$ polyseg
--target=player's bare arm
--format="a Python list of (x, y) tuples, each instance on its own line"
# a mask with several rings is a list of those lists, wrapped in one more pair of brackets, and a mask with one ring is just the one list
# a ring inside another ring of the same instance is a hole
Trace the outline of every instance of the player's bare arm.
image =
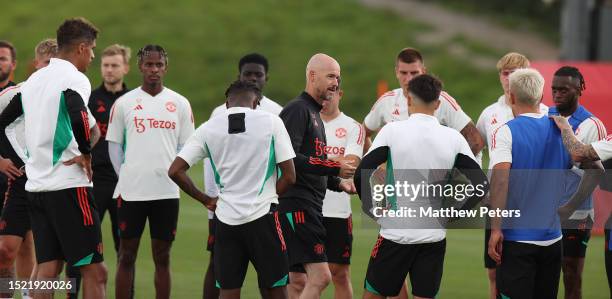
[(551, 116), (557, 126), (561, 131), (563, 142), (566, 148), (575, 162), (593, 161), (600, 160), (599, 156), (597, 154), (592, 146), (581, 143), (576, 137), (568, 121), (564, 117), (558, 116)]
[[(490, 200), (492, 210), (493, 209), (505, 209), (506, 205), (509, 182), (511, 163), (503, 162), (504, 163), (499, 163), (494, 166), (492, 172)], [(497, 217), (491, 217), (491, 235), (488, 246), (488, 254), (497, 264), (501, 263), (503, 235), (501, 228), (501, 218)]]
[(208, 196), (198, 189), (193, 182), (186, 172), (190, 168), (187, 162), (178, 156), (173, 162), (170, 167), (168, 171), (168, 176), (185, 192), (190, 196), (200, 202), (210, 210), (214, 211), (216, 207), (217, 197), (212, 198)]
[(296, 178), (296, 174), (293, 159), (290, 159), (277, 164), (281, 171), (281, 176), (276, 184), (276, 191), (279, 196), (286, 192), (294, 183), (295, 185)]
[(480, 133), (476, 127), (473, 122), (470, 121), (460, 132), (464, 137), (467, 141), (469, 145), (471, 150), (475, 155), (479, 153), (484, 147), (485, 143)]
[(585, 170), (584, 174), (576, 191), (569, 201), (558, 209), (558, 211), (561, 221), (568, 219), (574, 212), (588, 197), (594, 190), (596, 188), (605, 172), (604, 168), (601, 161), (588, 161), (582, 163), (580, 168)]
[(96, 145), (99, 140), (101, 136), (101, 132), (100, 129), (97, 124), (95, 125), (90, 130), (90, 134), (91, 138), (90, 143), (91, 148), (92, 148)]

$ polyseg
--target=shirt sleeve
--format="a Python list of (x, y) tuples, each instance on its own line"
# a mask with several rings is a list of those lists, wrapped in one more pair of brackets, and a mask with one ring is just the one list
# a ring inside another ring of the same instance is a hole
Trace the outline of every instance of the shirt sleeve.
[(382, 95), (373, 106), (370, 112), (366, 116), (364, 120), (364, 124), (366, 128), (372, 131), (376, 131), (381, 129), (385, 125), (384, 120), (383, 113), (385, 100), (384, 99), (385, 95)]
[(344, 155), (355, 155), (361, 159), (363, 154), (364, 141), (365, 137), (365, 131), (362, 125), (356, 122), (353, 122), (350, 131), (347, 135), (347, 143)]
[(191, 135), (183, 146), (181, 151), (176, 155), (186, 161), (190, 166), (192, 166), (202, 159), (209, 157), (209, 154), (205, 145), (204, 130), (202, 125)]
[(472, 120), (462, 109), (455, 99), (448, 94), (443, 91), (440, 95), (440, 105), (437, 112), (437, 117), (441, 124), (454, 129), (460, 131)]
[(508, 163), (512, 163), (512, 137), (510, 129), (507, 125), (503, 125), (496, 130), (493, 134), (491, 143), (490, 158), (490, 162), (489, 164), (491, 168), (497, 164), (506, 162)]
[(608, 160), (612, 158), (612, 135), (608, 135), (606, 139), (602, 140), (596, 142), (591, 144), (593, 148), (599, 157), (602, 161)]
[(389, 146), (389, 144), (387, 136), (390, 135), (389, 131), (391, 130), (391, 126), (384, 126), (378, 133), (375, 138), (368, 152), (368, 153), (373, 151), (374, 150), (379, 147), (382, 147)]
[(582, 143), (589, 144), (606, 138), (606, 129), (602, 122), (598, 119), (594, 117), (590, 117), (590, 118), (583, 121), (578, 127), (576, 134), (577, 139)]
[(183, 99), (183, 109), (181, 109), (180, 121), (179, 130), (180, 128), (178, 143), (179, 145), (183, 144), (193, 135), (194, 131), (194, 121), (191, 107), (189, 102), (187, 99)]
[(121, 100), (119, 98), (114, 104), (111, 109), (106, 137), (105, 137), (107, 141), (114, 142), (118, 144), (123, 144), (125, 135), (125, 131), (126, 127), (124, 119), (123, 105)]
[(274, 143), (274, 147), (276, 159), (277, 164), (294, 158), (296, 155), (292, 146), (290, 137), (281, 119), (277, 116), (273, 114), (273, 123), (274, 129), (273, 134), (275, 142)]

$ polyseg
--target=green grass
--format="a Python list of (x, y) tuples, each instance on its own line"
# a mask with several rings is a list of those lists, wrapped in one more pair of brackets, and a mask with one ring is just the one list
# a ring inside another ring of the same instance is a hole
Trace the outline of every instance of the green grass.
[[(415, 43), (414, 37), (417, 32), (429, 30), (425, 25), (402, 19), (386, 11), (370, 10), (350, 0), (325, 1), (321, 0), (297, 1), (264, 0), (256, 1), (148, 1), (108, 0), (103, 2), (50, 0), (46, 1), (13, 1), (10, 6), (3, 7), (0, 25), (0, 38), (11, 40), (18, 48), (19, 67), (15, 77), (19, 81), (26, 79), (26, 66), (33, 56), (33, 48), (39, 40), (56, 35), (54, 31), (65, 17), (85, 16), (100, 28), (97, 54), (110, 43), (123, 43), (133, 48), (133, 54), (146, 43), (160, 43), (170, 54), (169, 70), (164, 84), (190, 99), (197, 122), (207, 120), (213, 108), (223, 102), (223, 93), (230, 82), (236, 78), (238, 58), (247, 53), (258, 50), (270, 59), (270, 80), (264, 93), (284, 105), (303, 89), (305, 64), (311, 55), (318, 52), (327, 53), (337, 58), (341, 65), (345, 97), (340, 108), (357, 120), (362, 120), (376, 99), (376, 82), (386, 79), (391, 89), (397, 86), (393, 71), (394, 57), (401, 48), (408, 46), (420, 48), (425, 56), (428, 69), (444, 81), (446, 90), (457, 99), (475, 121), (484, 107), (495, 101), (502, 92), (494, 65), (487, 71), (482, 71), (449, 54), (444, 46), (426, 46)], [(181, 200), (178, 234), (172, 251), (173, 298), (197, 298), (201, 297), (202, 281), (209, 257), (203, 246), (207, 236), (207, 211), (195, 201), (184, 196)], [(451, 230), (448, 235), (448, 246), (440, 298), (486, 298), (487, 280), (482, 264), (482, 232), (478, 230)], [(356, 213), (352, 273), (355, 297), (360, 297), (368, 259), (377, 231), (360, 224), (360, 214)], [(584, 282), (585, 298), (605, 298), (607, 291), (603, 262), (602, 237), (594, 237), (589, 246)], [(137, 298), (154, 298), (153, 267), (148, 231), (141, 241), (136, 281)], [(114, 298), (114, 277), (116, 260), (112, 251), (109, 220), (105, 219), (103, 228), (106, 247), (106, 263), (109, 269), (109, 297)], [(244, 285), (243, 298), (258, 298), (255, 275), (250, 271)], [(455, 40), (477, 55), (491, 55), (491, 50), (464, 40)], [(100, 85), (99, 62), (98, 56), (87, 74), (94, 86)], [(133, 58), (127, 84), (135, 88), (141, 80)], [(197, 165), (193, 174), (194, 179), (201, 183), (201, 165)], [(324, 298), (331, 298), (331, 289), (327, 289)]]

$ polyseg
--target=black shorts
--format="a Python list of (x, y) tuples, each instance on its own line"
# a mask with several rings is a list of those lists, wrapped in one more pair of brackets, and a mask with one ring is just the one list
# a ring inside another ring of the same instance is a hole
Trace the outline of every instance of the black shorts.
[(214, 251), (215, 236), (216, 228), (216, 224), (218, 220), (213, 215), (213, 218), (209, 219), (208, 222), (208, 230), (209, 234), (207, 239), (207, 243), (206, 247), (207, 251), (211, 252), (211, 255)]
[(327, 257), (329, 263), (346, 264), (350, 264), (350, 260), (352, 252), (352, 243), (353, 239), (352, 230), (352, 217), (350, 216), (347, 218), (343, 218), (323, 217), (323, 222), (326, 232), (326, 236), (325, 245)]
[(562, 229), (563, 239), (563, 257), (570, 257), (585, 258), (587, 247), (591, 234), (591, 229), (593, 225), (593, 222), (589, 216), (583, 220), (568, 220), (564, 222), (563, 227), (571, 227), (572, 229)]
[(93, 197), (92, 188), (88, 187), (78, 187), (61, 190), (45, 192), (28, 192), (27, 195), (30, 200), (30, 214), (36, 254), (38, 264), (55, 260), (64, 260), (71, 266), (82, 266), (103, 261), (103, 253), (102, 238), (99, 218)]
[(28, 231), (31, 230), (31, 224), (29, 210), (29, 203), (25, 189), (26, 178), (23, 176), (13, 180), (9, 180), (5, 195), (4, 206), (0, 220), (0, 235), (11, 235), (18, 236), (23, 238)]
[(258, 275), (258, 284), (260, 288), (269, 288), (286, 286), (288, 282), (288, 263), (287, 250), (280, 225), (278, 212), (270, 212), (256, 220), (240, 225), (229, 225), (217, 220), (215, 247), (214, 264), (222, 266), (214, 267), (215, 277), (220, 289), (232, 289), (241, 288), (248, 268), (249, 260), (254, 266)]
[(496, 281), (498, 292), (498, 298), (545, 299), (557, 298), (558, 288), (561, 270), (562, 250), (562, 242), (559, 241), (549, 246), (540, 246), (532, 244), (510, 241), (503, 241), (503, 249), (501, 263), (497, 268)]
[(434, 243), (411, 244), (401, 244), (385, 239), (381, 236), (379, 236), (373, 248), (367, 270), (364, 288), (371, 293), (383, 296), (389, 297), (398, 295), (408, 274), (410, 274), (410, 282), (413, 295), (421, 297), (434, 298), (439, 290), (443, 272), (443, 268), (446, 245), (446, 239)]
[(326, 232), (322, 222), (322, 217), (309, 210), (299, 210), (297, 211), (283, 213), (279, 215), (282, 229), (288, 250), (289, 263), (291, 272), (305, 272), (302, 264), (313, 263), (327, 262), (326, 248), (325, 246)]
[(497, 266), (496, 262), (489, 256), (488, 251), (488, 245), (490, 238), (491, 234), (490, 225), (490, 219), (487, 215), (486, 220), (486, 224), (484, 232), (485, 232), (484, 241), (484, 262), (485, 268), (490, 269), (495, 269)]
[(117, 210), (117, 200), (113, 196), (117, 181), (106, 179), (98, 179), (94, 178), (93, 183), (94, 186), (93, 189), (98, 210), (101, 218), (103, 218), (106, 211), (108, 211), (111, 216), (111, 220), (115, 221), (116, 214)]
[(120, 196), (117, 200), (117, 213), (119, 225), (119, 236), (123, 239), (131, 239), (140, 238), (144, 230), (145, 223), (149, 220), (149, 225), (150, 235), (152, 239), (167, 241), (172, 241), (175, 239), (179, 210), (179, 198), (144, 201), (125, 201)]

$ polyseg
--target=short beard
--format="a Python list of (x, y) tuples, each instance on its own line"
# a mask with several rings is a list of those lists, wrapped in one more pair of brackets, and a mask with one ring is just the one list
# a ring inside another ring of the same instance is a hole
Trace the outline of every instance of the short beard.
[(121, 79), (116, 79), (118, 80), (110, 81), (110, 82), (105, 80), (104, 83), (108, 85), (114, 85), (119, 83), (120, 81), (121, 83)]
[(6, 80), (10, 77), (11, 70), (9, 70), (9, 71), (5, 73), (1, 72), (0, 73), (0, 82), (2, 82)]

